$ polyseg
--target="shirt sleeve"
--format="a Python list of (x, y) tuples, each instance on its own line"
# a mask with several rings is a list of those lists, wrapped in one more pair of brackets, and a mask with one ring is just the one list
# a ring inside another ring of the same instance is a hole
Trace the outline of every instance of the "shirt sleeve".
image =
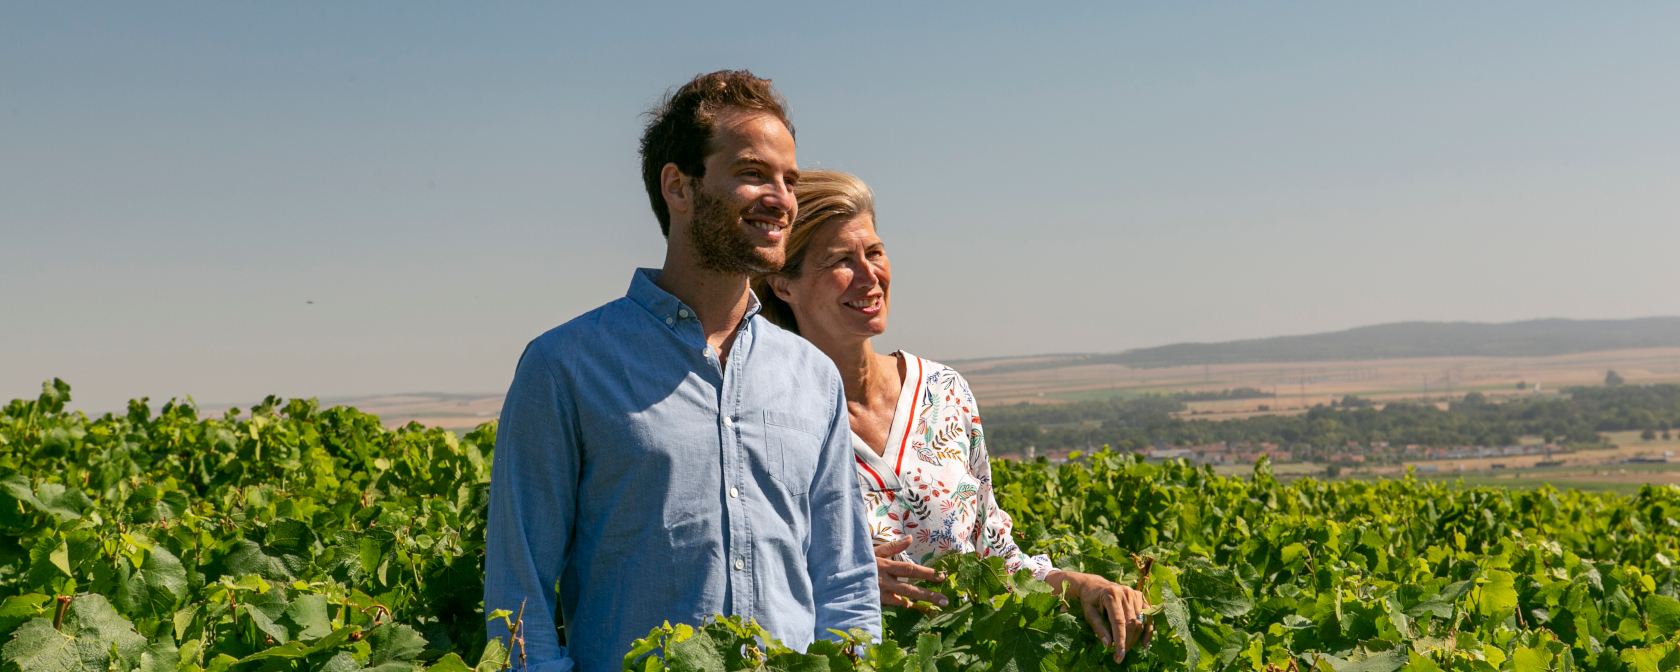
[(968, 466), (971, 474), (979, 485), (979, 511), (982, 521), (977, 527), (978, 539), (974, 540), (979, 557), (1001, 557), (1005, 559), (1005, 569), (1012, 574), (1022, 569), (1028, 569), (1037, 580), (1044, 581), (1055, 568), (1048, 555), (1027, 556), (1013, 540), (1013, 522), (1009, 514), (998, 506), (993, 488), (989, 461), (981, 421), (973, 416), (977, 405), (965, 380), (956, 375), (959, 395), (967, 404), (964, 420), (968, 427), (970, 439)]
[(835, 639), (829, 629), (847, 633), (854, 628), (863, 629), (878, 640), (882, 634), (876, 570), (871, 543), (856, 480), (848, 414), (842, 385), (836, 373), (831, 388), (834, 410), (810, 493), (811, 535), (807, 556), (807, 572), (812, 582), (815, 605), (815, 639)]
[[(490, 487), (485, 556), (484, 607), (486, 616), (501, 608), (522, 616), (526, 666), (537, 672), (569, 672), (574, 666), (564, 647), (559, 644), (554, 621), (558, 597), (556, 587), (567, 556), (574, 521), (579, 455), (579, 443), (568, 391), (556, 382), (553, 366), (536, 343), (529, 345), (520, 361), (500, 417)], [(510, 644), (508, 627), (501, 618), (487, 623), (487, 636)], [(520, 656), (519, 647), (510, 647), (512, 656)]]

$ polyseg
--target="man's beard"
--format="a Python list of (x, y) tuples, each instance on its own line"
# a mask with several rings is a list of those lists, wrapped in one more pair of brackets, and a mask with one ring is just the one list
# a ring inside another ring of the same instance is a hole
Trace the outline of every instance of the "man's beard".
[(779, 271), (785, 260), (778, 254), (772, 259), (767, 252), (753, 244), (744, 230), (739, 214), (730, 210), (725, 202), (702, 189), (696, 189), (694, 199), (694, 215), (688, 228), (689, 238), (697, 257), (697, 264), (701, 269), (718, 274), (754, 276)]

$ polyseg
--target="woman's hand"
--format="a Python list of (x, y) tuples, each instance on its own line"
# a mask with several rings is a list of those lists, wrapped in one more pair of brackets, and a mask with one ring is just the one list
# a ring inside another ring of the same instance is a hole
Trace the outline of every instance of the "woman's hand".
[(1134, 589), (1117, 584), (1097, 575), (1056, 570), (1047, 575), (1047, 581), (1057, 594), (1062, 594), (1063, 586), (1067, 587), (1069, 597), (1076, 598), (1081, 604), (1086, 619), (1105, 646), (1116, 648), (1114, 659), (1117, 663), (1123, 659), (1128, 649), (1147, 646), (1152, 630), (1149, 619), (1141, 613), (1150, 608), (1146, 595)]
[(939, 582), (944, 580), (944, 575), (930, 568), (910, 562), (896, 561), (889, 558), (906, 550), (912, 541), (908, 536), (897, 541), (874, 546), (880, 591), (881, 604), (885, 606), (912, 606), (913, 601), (926, 601), (942, 607), (948, 605), (948, 600), (944, 595), (906, 582), (910, 580), (924, 580)]

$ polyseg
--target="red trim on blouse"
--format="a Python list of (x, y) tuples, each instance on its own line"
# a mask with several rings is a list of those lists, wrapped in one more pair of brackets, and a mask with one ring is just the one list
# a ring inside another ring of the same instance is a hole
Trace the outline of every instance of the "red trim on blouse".
[(854, 458), (860, 466), (868, 472), (877, 482), (880, 488), (884, 489), (884, 480), (864, 461), (861, 458), (854, 455)]
[(904, 436), (901, 440), (900, 452), (895, 469), (895, 475), (902, 475), (901, 467), (908, 438), (913, 428), (915, 412), (919, 405), (920, 389), (923, 377), (921, 359), (917, 356), (917, 375), (915, 391), (912, 398), (912, 415), (906, 418), (906, 430)]

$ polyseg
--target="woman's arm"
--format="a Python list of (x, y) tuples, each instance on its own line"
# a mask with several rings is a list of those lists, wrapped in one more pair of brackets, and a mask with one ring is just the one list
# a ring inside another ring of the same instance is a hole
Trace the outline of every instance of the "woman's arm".
[(1047, 555), (1030, 556), (1022, 551), (1013, 538), (1013, 522), (1011, 516), (998, 506), (993, 488), (988, 452), (981, 422), (975, 416), (976, 404), (965, 380), (953, 372), (956, 377), (957, 395), (965, 402), (966, 408), (962, 423), (969, 439), (967, 462), (968, 471), (978, 486), (976, 501), (976, 514), (979, 518), (974, 543), (980, 557), (1001, 557), (1005, 559), (1006, 569), (1011, 573), (1024, 569), (1030, 570), (1035, 578), (1046, 582), (1055, 568)]
[(1138, 590), (1109, 581), (1101, 576), (1084, 573), (1053, 570), (1047, 580), (1056, 594), (1068, 596), (1079, 601), (1087, 621), (1104, 644), (1115, 649), (1114, 659), (1118, 664), (1130, 649), (1147, 645), (1150, 635), (1148, 620), (1142, 613), (1150, 607), (1146, 596)]
[[(969, 424), (970, 446), (969, 467), (971, 474), (980, 485), (978, 496), (981, 514), (984, 518), (976, 545), (982, 557), (993, 556), (1005, 557), (1008, 570), (1030, 569), (1035, 577), (1050, 584), (1056, 594), (1079, 600), (1087, 621), (1104, 644), (1115, 649), (1115, 661), (1120, 663), (1129, 648), (1148, 643), (1148, 626), (1141, 612), (1149, 608), (1147, 597), (1137, 590), (1117, 584), (1097, 575), (1056, 570), (1046, 555), (1027, 556), (1013, 540), (1011, 517), (997, 505), (991, 479), (990, 465), (981, 422), (971, 419)], [(973, 411), (977, 406), (965, 380), (958, 376), (959, 393)]]

